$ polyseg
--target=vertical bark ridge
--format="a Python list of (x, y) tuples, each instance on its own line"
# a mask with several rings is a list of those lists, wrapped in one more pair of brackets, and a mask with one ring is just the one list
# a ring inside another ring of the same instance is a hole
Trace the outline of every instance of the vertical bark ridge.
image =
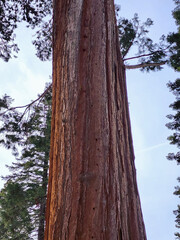
[(46, 216), (46, 225), (45, 240), (87, 240), (91, 239), (102, 240), (145, 240), (146, 238), (137, 187), (133, 148), (130, 125), (125, 75), (124, 65), (120, 54), (113, 0), (54, 0), (53, 71), (53, 98), (49, 181)]

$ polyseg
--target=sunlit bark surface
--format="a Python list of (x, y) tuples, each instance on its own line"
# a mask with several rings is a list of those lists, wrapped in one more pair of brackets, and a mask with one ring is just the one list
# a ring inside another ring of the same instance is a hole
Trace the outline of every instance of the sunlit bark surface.
[(146, 238), (136, 180), (136, 173), (134, 163), (134, 157), (129, 116), (124, 66), (120, 55), (113, 0), (54, 0), (54, 26), (53, 75), (53, 104), (52, 127), (48, 196), (47, 203), (45, 240), (85, 240), (94, 239), (99, 240), (103, 239), (112, 240), (145, 240)]

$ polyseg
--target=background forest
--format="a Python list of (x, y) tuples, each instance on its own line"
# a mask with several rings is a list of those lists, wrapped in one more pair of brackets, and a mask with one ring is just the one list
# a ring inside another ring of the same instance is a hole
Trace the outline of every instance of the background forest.
[[(166, 65), (160, 72), (154, 71), (141, 73), (139, 69), (127, 70), (127, 76), (129, 103), (136, 159), (137, 176), (147, 234), (148, 239), (172, 239), (173, 235), (176, 230), (174, 226), (175, 217), (173, 213), (178, 203), (178, 198), (173, 196), (174, 186), (178, 185), (176, 179), (179, 175), (176, 162), (167, 161), (166, 156), (172, 152), (177, 152), (176, 147), (170, 146), (167, 137), (173, 133), (164, 126), (171, 121), (165, 117), (167, 115), (174, 114), (179, 110), (179, 80), (175, 85), (171, 84), (167, 87), (169, 81), (173, 82), (178, 78), (178, 74), (173, 69)], [(46, 84), (47, 94), (44, 96), (23, 115), (23, 109), (19, 112), (15, 109), (1, 116), (2, 123), (1, 134), (6, 134), (5, 142), (1, 141), (2, 144), (5, 143), (6, 147), (12, 149), (17, 161), (12, 157), (11, 152), (1, 148), (1, 173), (5, 178), (1, 185), (2, 188), (0, 202), (1, 207), (0, 214), (0, 227), (1, 235), (0, 239), (7, 239), (6, 234), (10, 237), (16, 236), (16, 239), (30, 239), (29, 235), (33, 236), (38, 235), (38, 239), (42, 239), (43, 232), (42, 227), (43, 223), (41, 217), (44, 210), (45, 196), (47, 183), (48, 155), (50, 130), (51, 98), (51, 90)], [(16, 31), (17, 41), (21, 50), (17, 55), (17, 59), (13, 58), (7, 63), (0, 59), (1, 68), (0, 70), (1, 74), (0, 91), (1, 96), (6, 94), (14, 99), (12, 106), (22, 106), (37, 98), (37, 94), (40, 94), (44, 92), (45, 83), (50, 82), (51, 68), (51, 63), (38, 60), (34, 47), (31, 43), (32, 39), (32, 31), (25, 28), (25, 23), (21, 23), (19, 27)], [(155, 23), (148, 29), (148, 24), (151, 25), (151, 22), (147, 23), (147, 29), (150, 30), (149, 36), (157, 43), (162, 34), (166, 35), (173, 31), (177, 33), (178, 30), (172, 15), (172, 11), (175, 7), (174, 2), (169, 0), (164, 1), (153, 1), (149, 3), (141, 1), (127, 1), (116, 1), (116, 3), (121, 5), (119, 15), (129, 19), (133, 18), (136, 11), (139, 15), (139, 17), (144, 23), (149, 16)], [(11, 105), (11, 98), (5, 96), (1, 102), (2, 111)], [(126, 57), (130, 58), (136, 54), (137, 47), (131, 49)], [(173, 144), (179, 145), (179, 139), (177, 135), (170, 139)], [(173, 130), (179, 131), (179, 125), (168, 124), (168, 127)], [(19, 211), (21, 213), (18, 218), (10, 219), (9, 215), (16, 216)], [(168, 106), (175, 101), (175, 97), (177, 98), (177, 104), (172, 105), (173, 111)], [(18, 149), (21, 153), (17, 155), (16, 142), (20, 143)], [(9, 165), (12, 171), (8, 172), (5, 164)], [(153, 61), (165, 61), (162, 57)], [(171, 120), (179, 120), (178, 115), (175, 119), (170, 115)], [(126, 63), (132, 65), (137, 63), (133, 61)], [(177, 187), (176, 192), (179, 196), (179, 188)], [(180, 15), (174, 16), (178, 21)], [(179, 61), (175, 67), (177, 71)], [(168, 157), (174, 158), (173, 154)], [(11, 198), (16, 194), (16, 198)], [(12, 209), (12, 205), (17, 207)], [(12, 161), (16, 163), (13, 166)], [(170, 91), (174, 92), (175, 96)]]

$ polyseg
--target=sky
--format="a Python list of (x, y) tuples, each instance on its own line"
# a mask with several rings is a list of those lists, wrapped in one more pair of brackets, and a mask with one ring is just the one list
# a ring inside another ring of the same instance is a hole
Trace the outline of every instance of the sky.
[[(166, 240), (175, 239), (174, 234), (176, 230), (174, 221), (175, 217), (173, 213), (178, 203), (178, 198), (173, 195), (174, 188), (177, 184), (177, 178), (179, 175), (179, 168), (175, 162), (168, 161), (166, 158), (169, 152), (176, 152), (176, 147), (169, 145), (167, 138), (172, 132), (166, 128), (165, 124), (169, 121), (166, 116), (172, 112), (169, 106), (174, 100), (173, 95), (166, 86), (169, 81), (174, 81), (179, 75), (169, 67), (165, 67), (161, 72), (143, 73), (138, 70), (127, 70), (127, 81), (129, 104), (135, 154), (135, 161), (137, 173), (138, 185), (146, 230), (148, 240)], [(5, 93), (15, 99), (14, 105), (17, 106), (25, 104), (36, 98), (37, 94), (42, 93), (51, 73), (51, 62), (42, 62), (35, 57), (35, 50), (31, 43), (32, 39), (32, 33), (21, 24), (17, 32), (17, 41), (21, 50), (17, 59), (11, 59), (7, 64), (0, 59), (0, 97)], [(158, 41), (160, 36), (176, 30), (174, 20), (171, 15), (171, 11), (175, 8), (172, 0), (153, 0), (149, 1), (141, 0), (116, 0), (115, 2), (121, 5), (120, 15), (128, 18), (132, 18), (134, 13), (138, 13), (141, 20), (144, 21), (149, 17), (155, 22), (151, 28), (150, 35), (153, 40)], [(8, 174), (5, 164), (11, 164), (13, 158), (10, 151), (0, 148), (0, 158), (1, 164), (0, 171), (0, 175), (4, 175)], [(0, 179), (0, 189), (4, 185)]]

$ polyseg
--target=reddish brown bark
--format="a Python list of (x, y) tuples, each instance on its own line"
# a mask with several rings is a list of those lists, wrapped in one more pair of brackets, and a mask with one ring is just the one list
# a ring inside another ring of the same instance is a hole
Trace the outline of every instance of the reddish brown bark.
[(145, 240), (146, 238), (136, 180), (136, 176), (128, 107), (124, 65), (120, 55), (113, 0), (54, 0), (54, 37), (53, 64), (53, 105), (49, 184), (47, 201), (46, 224), (45, 240), (85, 240), (94, 239), (99, 240), (103, 239), (112, 240)]

